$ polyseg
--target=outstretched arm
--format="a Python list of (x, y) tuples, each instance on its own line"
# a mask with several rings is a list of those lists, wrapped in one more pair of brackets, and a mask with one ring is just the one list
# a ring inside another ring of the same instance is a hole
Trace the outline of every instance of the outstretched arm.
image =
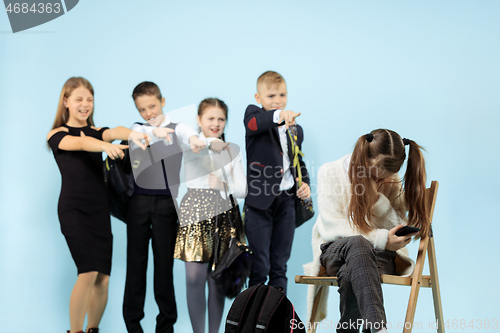
[(289, 110), (263, 111), (258, 107), (254, 105), (249, 105), (246, 110), (244, 118), (244, 123), (246, 130), (247, 136), (255, 135), (268, 130), (272, 128), (280, 126), (284, 124), (288, 129), (288, 126), (295, 123), (295, 118), (301, 114)]
[(264, 111), (255, 105), (249, 105), (245, 111), (244, 122), (245, 127), (247, 136), (257, 135), (270, 129), (276, 127), (280, 126), (281, 124), (274, 121), (274, 111)]
[(294, 111), (288, 110), (281, 110), (278, 114), (278, 110), (276, 110), (274, 118), (280, 117), (277, 123), (282, 124), (282, 122), (285, 122), (285, 126), (287, 130), (288, 129), (290, 125), (295, 125), (295, 118), (299, 116), (300, 116), (301, 113), (295, 113)]
[[(129, 147), (126, 145), (116, 145), (87, 136), (69, 136), (67, 131), (59, 129), (55, 129), (50, 132), (47, 137), (48, 143), (53, 143), (52, 147), (68, 151), (77, 151), (100, 152), (106, 152), (111, 159), (119, 158), (123, 158), (124, 155), (123, 150)], [(58, 142), (54, 142), (53, 140), (58, 140)]]
[[(103, 141), (110, 142), (117, 140), (132, 140), (135, 144), (145, 150), (150, 141), (151, 143), (151, 138), (148, 134), (139, 132), (120, 126), (114, 128), (105, 130), (102, 135)], [(142, 143), (142, 140), (145, 140), (145, 143)]]
[(111, 142), (115, 140), (119, 140), (123, 141), (124, 140), (128, 140), (128, 138), (132, 130), (129, 129), (121, 126), (116, 127), (111, 129), (107, 129), (102, 133), (102, 137), (103, 141), (110, 142)]

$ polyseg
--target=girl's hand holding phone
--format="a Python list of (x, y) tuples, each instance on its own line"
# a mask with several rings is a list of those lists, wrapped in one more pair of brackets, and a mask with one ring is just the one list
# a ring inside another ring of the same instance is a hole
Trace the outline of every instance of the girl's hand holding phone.
[(418, 232), (411, 233), (403, 236), (398, 236), (397, 237), (396, 232), (404, 227), (404, 225), (398, 225), (393, 228), (389, 230), (388, 239), (385, 249), (391, 251), (396, 251), (404, 247), (410, 242), (412, 237), (418, 234)]

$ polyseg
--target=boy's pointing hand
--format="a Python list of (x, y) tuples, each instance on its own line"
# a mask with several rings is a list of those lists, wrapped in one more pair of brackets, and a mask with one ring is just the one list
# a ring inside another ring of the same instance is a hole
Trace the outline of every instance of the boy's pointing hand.
[(285, 128), (288, 129), (290, 125), (294, 125), (295, 123), (295, 118), (299, 116), (300, 116), (301, 113), (296, 113), (292, 111), (288, 110), (285, 110), (281, 111), (279, 115), (280, 115), (279, 123), (285, 122)]
[(158, 138), (168, 140), (166, 141), (171, 141), (171, 139), (170, 134), (175, 132), (175, 130), (170, 128), (163, 127), (161, 128), (155, 128), (152, 133), (155, 136)]

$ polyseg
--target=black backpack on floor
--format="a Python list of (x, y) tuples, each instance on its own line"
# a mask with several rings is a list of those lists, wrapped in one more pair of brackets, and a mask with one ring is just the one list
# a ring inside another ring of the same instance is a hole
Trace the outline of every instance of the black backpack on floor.
[(301, 321), (296, 312), (293, 305), (282, 291), (276, 287), (260, 284), (249, 288), (242, 292), (234, 301), (229, 312), (226, 320), (225, 333), (279, 333), (283, 332), (292, 333), (305, 332), (305, 326)]

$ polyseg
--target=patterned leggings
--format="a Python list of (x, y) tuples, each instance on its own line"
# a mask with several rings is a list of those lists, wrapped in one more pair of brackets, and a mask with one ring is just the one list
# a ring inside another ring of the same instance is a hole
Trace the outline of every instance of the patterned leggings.
[(380, 278), (380, 274), (395, 274), (395, 252), (384, 250), (376, 250), (371, 243), (362, 236), (352, 236), (321, 245), (322, 254), (320, 260), (329, 276), (338, 276), (341, 318), (337, 327), (337, 333), (344, 333), (359, 332), (360, 323), (359, 319), (364, 319), (364, 332), (370, 332), (370, 328), (379, 329), (386, 328), (386, 317), (383, 302), (383, 297)]

